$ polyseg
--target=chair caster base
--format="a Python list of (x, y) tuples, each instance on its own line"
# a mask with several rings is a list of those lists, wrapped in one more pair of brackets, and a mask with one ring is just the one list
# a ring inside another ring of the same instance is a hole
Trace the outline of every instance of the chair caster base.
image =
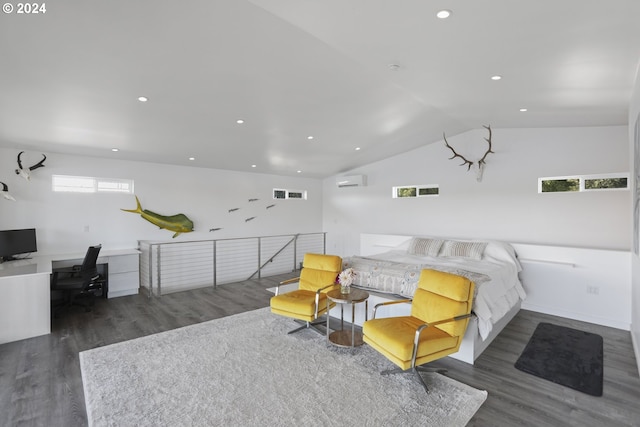
[(306, 322), (301, 326), (288, 332), (288, 334), (292, 334), (301, 330), (306, 329), (311, 329), (318, 333), (324, 336), (324, 332), (318, 329), (316, 325), (324, 325), (326, 322), (318, 320), (317, 321), (311, 322)]
[(416, 367), (405, 370), (398, 368), (387, 370), (380, 372), (381, 375), (389, 375), (403, 373), (408, 373), (413, 372), (418, 378), (421, 384), (427, 393), (429, 393), (429, 389), (424, 379), (420, 374), (420, 372), (433, 373), (438, 373), (442, 374), (447, 372), (447, 369), (439, 368), (432, 368), (420, 366), (416, 366)]

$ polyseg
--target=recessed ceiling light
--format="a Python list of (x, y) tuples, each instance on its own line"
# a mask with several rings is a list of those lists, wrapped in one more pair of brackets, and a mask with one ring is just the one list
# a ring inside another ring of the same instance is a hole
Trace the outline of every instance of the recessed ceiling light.
[(139, 98), (138, 96), (138, 101), (143, 102), (147, 102), (148, 100), (148, 98), (144, 96), (140, 96)]
[(362, 148), (359, 147), (356, 147), (355, 150), (358, 151)]
[(297, 171), (298, 174), (303, 172), (300, 170)]
[(244, 122), (244, 120), (242, 119), (238, 119), (236, 122), (236, 123), (241, 124), (245, 123)]
[(307, 137), (308, 140), (313, 140), (314, 138), (314, 137), (310, 135), (310, 136)]
[(112, 148), (111, 151), (113, 152), (117, 152), (120, 150), (117, 148)]
[(195, 159), (195, 157), (189, 157), (190, 162), (191, 161), (194, 161)]
[(254, 164), (251, 165), (252, 168), (256, 168), (258, 166)]
[(441, 19), (445, 19), (451, 16), (451, 11), (449, 10), (441, 10), (437, 12), (436, 16)]
[(529, 110), (526, 108), (520, 108), (519, 111), (522, 112), (526, 112)]
[(498, 75), (495, 75), (491, 77), (492, 80), (497, 81), (502, 79), (502, 76)]

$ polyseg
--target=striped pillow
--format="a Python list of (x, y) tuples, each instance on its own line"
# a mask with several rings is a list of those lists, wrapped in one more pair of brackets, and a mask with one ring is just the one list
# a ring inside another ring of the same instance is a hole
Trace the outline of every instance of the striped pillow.
[(426, 256), (430, 256), (435, 257), (437, 256), (444, 241), (439, 239), (417, 238), (414, 237), (411, 242), (408, 249), (408, 253), (412, 255)]
[(448, 241), (450, 240), (444, 242), (440, 256), (447, 257), (463, 257), (481, 260), (485, 249), (487, 245), (487, 242), (476, 242), (454, 241)]

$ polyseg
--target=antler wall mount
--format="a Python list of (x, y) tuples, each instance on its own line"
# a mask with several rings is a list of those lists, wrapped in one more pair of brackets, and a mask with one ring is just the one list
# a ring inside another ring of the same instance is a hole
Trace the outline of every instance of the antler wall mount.
[(25, 180), (30, 181), (31, 171), (45, 166), (44, 162), (46, 159), (46, 155), (42, 154), (43, 159), (34, 165), (27, 168), (23, 167), (21, 157), (24, 152), (25, 151), (21, 151), (17, 156), (17, 160), (18, 168), (14, 170), (16, 174), (24, 178)]
[(0, 193), (3, 197), (3, 198), (7, 200), (16, 201), (16, 200), (9, 192), (7, 184), (0, 182)]
[(489, 134), (488, 138), (484, 138), (488, 143), (488, 148), (481, 159), (476, 162), (468, 160), (463, 156), (456, 152), (454, 148), (449, 144), (444, 133), (443, 134), (444, 141), (446, 146), (453, 152), (453, 156), (449, 158), (450, 160), (458, 157), (463, 160), (463, 163), (459, 165), (462, 166), (467, 165), (467, 170), (470, 170), (474, 163), (477, 163), (478, 167), (476, 178), (478, 182), (481, 182), (484, 169), (486, 162), (486, 158), (489, 153), (495, 153), (492, 150), (492, 131), (490, 126), (482, 126), (488, 130)]

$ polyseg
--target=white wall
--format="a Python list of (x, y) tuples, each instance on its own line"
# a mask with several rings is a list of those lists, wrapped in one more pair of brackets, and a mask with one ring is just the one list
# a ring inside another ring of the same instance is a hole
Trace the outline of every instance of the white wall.
[[(639, 370), (640, 370), (640, 259), (637, 254), (632, 253), (631, 259), (632, 279), (632, 304), (631, 308), (632, 312), (632, 320), (631, 330), (633, 343)], [(635, 126), (637, 120), (640, 120), (640, 66), (638, 70), (630, 104), (629, 117), (629, 136), (630, 170), (632, 170), (632, 177), (640, 176), (640, 170), (634, 170), (634, 156), (640, 156), (640, 153), (635, 153), (634, 144)], [(640, 189), (635, 188), (636, 179), (631, 179), (634, 186), (633, 192), (640, 191)], [(634, 207), (632, 205), (629, 212), (633, 211)]]
[[(51, 174), (134, 179), (136, 192), (144, 208), (165, 215), (184, 213), (195, 223), (195, 232), (179, 235), (176, 240), (189, 240), (315, 232), (322, 231), (322, 186), (320, 180), (167, 165), (45, 153), (47, 157), (45, 167), (33, 171), (31, 183), (14, 174), (18, 150), (0, 148), (0, 181), (8, 184), (10, 193), (18, 200), (14, 202), (0, 198), (0, 229), (37, 228), (39, 253), (59, 253), (83, 251), (90, 244), (102, 243), (105, 248), (136, 248), (138, 239), (161, 240), (172, 240), (172, 232), (159, 229), (136, 214), (121, 212), (121, 208), (134, 209), (136, 205), (134, 195), (52, 193), (51, 188)], [(308, 200), (276, 201), (272, 199), (272, 188), (308, 190)], [(42, 158), (40, 153), (27, 151), (23, 157), (25, 165), (33, 164)], [(209, 233), (209, 229), (219, 227), (223, 229)], [(259, 198), (254, 202), (248, 202), (248, 198)], [(254, 217), (253, 221), (245, 222), (246, 218)], [(269, 204), (275, 204), (274, 208), (266, 209)], [(241, 208), (229, 214), (231, 208)]]
[[(345, 175), (366, 174), (368, 183), (365, 187), (336, 188), (334, 176), (324, 180), (323, 222), (327, 237), (327, 251), (345, 256), (359, 253), (359, 233), (378, 233), (434, 235), (464, 238), (487, 238), (526, 243), (629, 250), (631, 243), (630, 191), (615, 191), (543, 194), (537, 192), (538, 177), (620, 172), (629, 173), (628, 126), (607, 127), (535, 129), (493, 129), (493, 154), (489, 154), (482, 182), (477, 182), (473, 171), (467, 172), (458, 159), (447, 160), (452, 154), (442, 141), (345, 173)], [(473, 160), (480, 158), (486, 148), (486, 132), (483, 128), (447, 138), (456, 151)], [(440, 196), (411, 199), (391, 199), (392, 187), (417, 184), (440, 184)]]

